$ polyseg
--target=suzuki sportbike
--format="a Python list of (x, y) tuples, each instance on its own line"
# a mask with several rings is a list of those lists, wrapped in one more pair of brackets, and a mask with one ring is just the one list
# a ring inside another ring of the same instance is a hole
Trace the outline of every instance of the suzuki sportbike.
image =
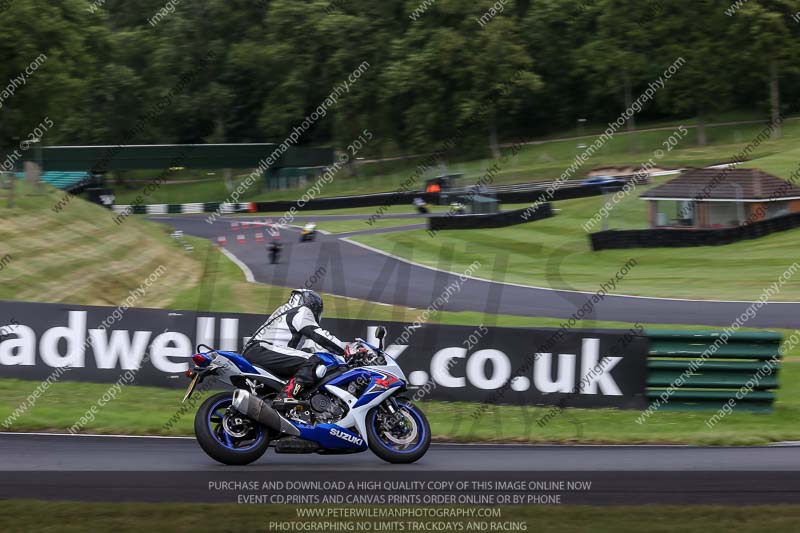
[(305, 391), (293, 403), (273, 402), (287, 383), (266, 369), (255, 366), (238, 354), (200, 345), (192, 357), (195, 367), (186, 373), (192, 378), (183, 401), (187, 401), (202, 382), (212, 379), (229, 386), (235, 390), (214, 394), (203, 402), (195, 417), (194, 428), (198, 444), (211, 458), (228, 465), (245, 465), (257, 460), (272, 446), (277, 453), (307, 453), (330, 454), (357, 453), (369, 449), (383, 460), (393, 463), (411, 463), (421, 458), (430, 447), (431, 431), (425, 415), (403, 394), (407, 389), (407, 378), (394, 359), (384, 351), (385, 328), (379, 327), (376, 334), (379, 347), (357, 338), (358, 351), (348, 359), (327, 353), (316, 353), (323, 363), (316, 368), (317, 384)]

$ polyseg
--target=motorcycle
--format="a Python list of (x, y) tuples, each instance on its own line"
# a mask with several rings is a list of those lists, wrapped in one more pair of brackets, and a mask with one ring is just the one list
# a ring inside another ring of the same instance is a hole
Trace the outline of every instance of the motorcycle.
[(270, 264), (277, 264), (279, 260), (281, 249), (281, 243), (274, 241), (268, 246), (268, 251), (270, 259)]
[(300, 242), (314, 241), (316, 237), (317, 232), (316, 228), (316, 224), (312, 223), (307, 223), (303, 228), (301, 232)]
[(257, 460), (272, 446), (277, 453), (307, 453), (330, 454), (358, 453), (368, 450), (389, 463), (412, 463), (424, 456), (430, 446), (431, 432), (429, 422), (421, 410), (402, 394), (407, 388), (407, 379), (395, 360), (384, 351), (385, 327), (377, 327), (378, 347), (374, 346), (361, 339), (356, 340), (359, 349), (349, 359), (322, 352), (316, 354), (323, 363), (316, 368), (317, 384), (305, 392), (293, 403), (272, 403), (287, 383), (265, 369), (253, 365), (239, 354), (214, 349), (200, 344), (192, 358), (195, 368), (186, 372), (192, 378), (183, 401), (189, 399), (200, 383), (211, 378), (235, 389), (215, 394), (202, 403), (195, 417), (194, 426), (197, 442), (210, 457), (226, 465), (245, 465)]

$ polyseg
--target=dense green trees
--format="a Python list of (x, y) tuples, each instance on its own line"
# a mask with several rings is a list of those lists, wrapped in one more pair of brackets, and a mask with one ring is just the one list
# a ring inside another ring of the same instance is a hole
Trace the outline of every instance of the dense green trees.
[(281, 141), (365, 60), (370, 67), (328, 111), (305, 132), (300, 142), (341, 148), (367, 127), (376, 135), (364, 155), (425, 151), (459, 131), (459, 153), (497, 152), (497, 142), (573, 127), (579, 117), (598, 122), (614, 120), (679, 56), (686, 60), (678, 73), (626, 125), (635, 130), (637, 120), (673, 117), (706, 117), (721, 110), (748, 108), (774, 118), (800, 105), (797, 96), (800, 74), (797, 46), (800, 26), (792, 17), (796, 4), (790, 0), (751, 0), (732, 12), (729, 0), (437, 0), (413, 19), (409, 15), (420, 6), (420, 0), (198, 0), (175, 2), (175, 9), (155, 25), (147, 23), (166, 3), (162, 0), (16, 0), (0, 16), (0, 92), (42, 53), (48, 59), (24, 81), (0, 98), (0, 146), (11, 146), (47, 115), (55, 124), (45, 143), (248, 142)]
[(765, 101), (768, 93), (771, 120), (779, 126), (773, 131), (773, 136), (779, 136), (781, 131), (778, 119), (786, 110), (781, 104), (781, 78), (790, 79), (797, 76), (799, 66), (797, 59), (800, 48), (800, 24), (791, 17), (797, 12), (797, 3), (790, 0), (766, 0), (744, 6), (735, 19), (735, 23), (731, 26), (732, 38), (740, 43), (739, 70), (742, 76), (751, 76), (751, 82), (763, 84), (763, 88), (767, 89), (758, 100)]

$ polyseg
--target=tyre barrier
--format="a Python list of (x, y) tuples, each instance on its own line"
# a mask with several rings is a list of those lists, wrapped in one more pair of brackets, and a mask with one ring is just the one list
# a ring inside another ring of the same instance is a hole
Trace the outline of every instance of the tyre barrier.
[(782, 335), (774, 332), (733, 332), (658, 330), (646, 330), (645, 334), (650, 340), (649, 354), (647, 364), (648, 373), (646, 394), (652, 407), (676, 410), (698, 410), (717, 409), (732, 402), (739, 409), (755, 412), (771, 412), (778, 387), (778, 376)]
[(436, 216), (428, 218), (428, 231), (431, 235), (441, 230), (479, 229), (504, 227), (532, 222), (554, 216), (550, 203), (539, 204), (537, 209), (531, 212), (527, 218), (522, 217), (530, 208), (507, 211), (498, 213), (453, 215)]
[(589, 237), (591, 245), (593, 251), (612, 249), (674, 247), (716, 246), (734, 243), (739, 241), (759, 238), (773, 233), (790, 230), (800, 227), (800, 213), (794, 213), (770, 219), (736, 227), (720, 229), (674, 229), (610, 230), (593, 233)]

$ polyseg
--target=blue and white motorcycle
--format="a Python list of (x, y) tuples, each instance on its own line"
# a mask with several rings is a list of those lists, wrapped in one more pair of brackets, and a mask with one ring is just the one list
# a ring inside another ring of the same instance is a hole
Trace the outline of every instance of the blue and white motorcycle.
[(200, 383), (209, 378), (234, 387), (234, 391), (217, 393), (206, 399), (197, 412), (194, 425), (197, 442), (211, 458), (228, 465), (245, 465), (258, 459), (273, 445), (277, 453), (310, 453), (329, 454), (356, 453), (371, 449), (379, 458), (392, 463), (411, 463), (421, 458), (428, 450), (431, 438), (430, 426), (424, 414), (402, 394), (407, 388), (406, 376), (393, 358), (383, 350), (386, 328), (378, 327), (376, 335), (379, 341), (379, 348), (357, 338), (360, 350), (348, 359), (326, 353), (315, 354), (324, 362), (315, 369), (319, 382), (302, 394), (296, 403), (274, 407), (272, 402), (287, 383), (265, 369), (253, 365), (239, 354), (217, 350), (201, 344), (192, 358), (196, 366), (188, 373), (192, 379), (183, 401), (187, 401)]

